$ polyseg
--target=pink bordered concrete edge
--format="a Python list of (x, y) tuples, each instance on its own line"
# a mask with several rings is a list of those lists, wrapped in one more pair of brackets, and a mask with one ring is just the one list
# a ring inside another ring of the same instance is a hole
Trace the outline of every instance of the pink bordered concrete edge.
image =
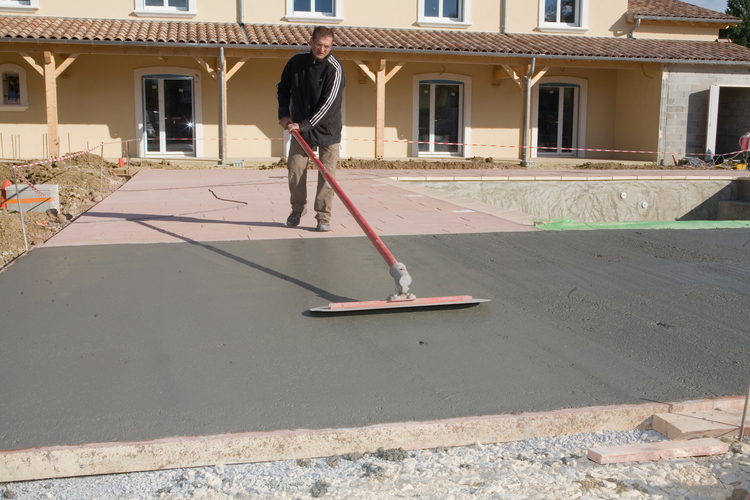
[(652, 415), (657, 413), (701, 411), (716, 409), (743, 409), (744, 395), (674, 403), (649, 403), (633, 405), (604, 406), (518, 414), (459, 418), (424, 422), (389, 423), (350, 429), (286, 430), (169, 438), (135, 442), (105, 443), (0, 451), (0, 482), (5, 482), (157, 470), (223, 464), (235, 464), (330, 456), (356, 451), (373, 451), (379, 448), (402, 448), (408, 450), (461, 446), (482, 443), (508, 442), (540, 437), (610, 430), (651, 429)]

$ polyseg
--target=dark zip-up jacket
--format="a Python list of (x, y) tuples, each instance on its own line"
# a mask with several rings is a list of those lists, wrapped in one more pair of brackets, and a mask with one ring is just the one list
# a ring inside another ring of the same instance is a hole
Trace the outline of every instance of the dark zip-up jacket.
[(324, 59), (320, 61), (315, 60), (310, 51), (293, 55), (283, 70), (280, 82), (277, 84), (278, 118), (290, 117), (294, 122), (299, 123), (301, 135), (310, 146), (328, 146), (340, 143), (342, 127), (341, 114), (341, 106), (345, 81), (345, 75), (341, 63), (331, 53)]

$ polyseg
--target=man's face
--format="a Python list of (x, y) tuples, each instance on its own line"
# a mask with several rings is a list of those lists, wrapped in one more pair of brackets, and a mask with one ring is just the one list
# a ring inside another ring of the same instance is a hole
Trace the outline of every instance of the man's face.
[(321, 60), (325, 58), (330, 53), (332, 46), (333, 41), (332, 37), (319, 36), (312, 39), (311, 42), (311, 52), (315, 60)]

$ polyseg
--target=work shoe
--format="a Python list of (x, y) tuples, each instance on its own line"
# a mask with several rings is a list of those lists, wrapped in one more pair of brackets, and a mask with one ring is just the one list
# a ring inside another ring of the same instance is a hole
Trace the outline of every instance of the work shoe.
[(301, 212), (292, 211), (288, 217), (286, 223), (286, 227), (295, 227), (299, 225), (301, 217), (307, 213), (307, 209), (303, 209), (303, 211)]
[(323, 232), (327, 232), (331, 230), (329, 222), (320, 220), (322, 221), (318, 221), (317, 227), (317, 231)]

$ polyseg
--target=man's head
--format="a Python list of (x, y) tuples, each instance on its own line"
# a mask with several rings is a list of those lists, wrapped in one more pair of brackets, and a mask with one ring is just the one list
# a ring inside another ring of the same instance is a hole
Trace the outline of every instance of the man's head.
[(329, 27), (319, 26), (314, 29), (310, 42), (311, 52), (314, 59), (319, 60), (325, 59), (330, 52), (333, 44), (333, 32)]

